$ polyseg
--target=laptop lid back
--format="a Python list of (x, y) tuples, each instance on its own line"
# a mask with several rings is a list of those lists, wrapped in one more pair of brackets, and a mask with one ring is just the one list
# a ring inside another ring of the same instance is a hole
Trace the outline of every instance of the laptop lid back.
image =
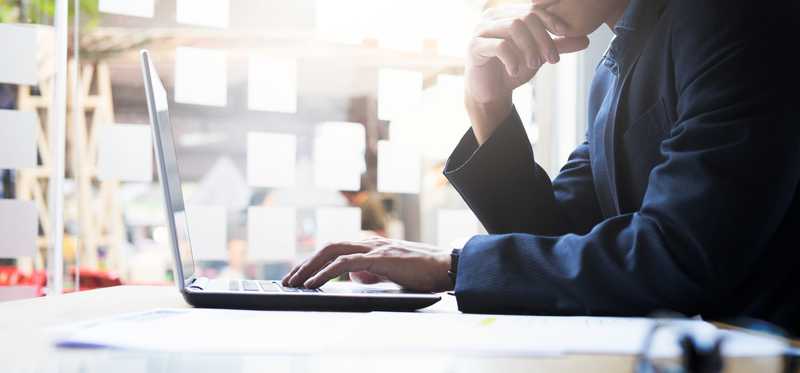
[(153, 129), (155, 150), (163, 193), (165, 201), (168, 225), (175, 264), (176, 278), (176, 283), (181, 291), (191, 283), (195, 274), (195, 264), (189, 238), (187, 219), (181, 185), (172, 127), (169, 121), (168, 103), (166, 91), (147, 50), (141, 50), (141, 58), (145, 90), (151, 124)]

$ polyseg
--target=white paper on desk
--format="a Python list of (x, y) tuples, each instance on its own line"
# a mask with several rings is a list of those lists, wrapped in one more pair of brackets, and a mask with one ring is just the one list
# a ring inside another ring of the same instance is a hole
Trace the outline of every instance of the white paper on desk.
[(3, 48), (0, 48), (0, 83), (5, 83), (27, 85), (35, 85), (38, 80), (37, 69), (38, 69), (37, 56), (37, 47), (38, 49), (37, 36), (39, 29), (34, 27), (23, 25), (0, 24), (0, 38), (3, 42)]
[(177, 47), (175, 58), (175, 71), (174, 98), (176, 102), (181, 103), (214, 106), (227, 106), (227, 56), (225, 51), (209, 49), (184, 47)]
[(177, 0), (176, 7), (176, 21), (179, 23), (220, 28), (228, 28), (230, 8), (229, 0)]
[[(169, 352), (258, 353), (312, 354), (317, 353), (344, 353), (357, 351), (361, 354), (387, 353), (460, 354), (499, 356), (531, 356), (567, 353), (586, 354), (637, 354), (644, 337), (655, 321), (648, 319), (573, 317), (503, 316), (427, 313), (400, 313), (378, 312), (369, 313), (283, 312), (199, 309), (169, 310), (165, 309), (127, 315), (70, 326), (55, 331), (54, 344), (63, 347), (110, 347), (138, 350)], [(727, 356), (771, 356), (780, 351), (783, 345), (774, 339), (735, 332), (725, 332), (728, 338), (722, 349)], [(675, 356), (678, 352), (674, 338), (656, 339), (654, 356)], [(686, 329), (713, 328), (710, 324), (697, 321), (683, 322)], [(371, 338), (377, 333), (391, 338)]]
[(151, 182), (153, 175), (153, 162), (152, 139), (150, 128), (144, 125), (134, 125), (115, 124), (100, 127), (98, 137), (98, 153), (97, 158), (98, 180), (114, 180), (138, 182)]
[(0, 110), (0, 169), (12, 169), (31, 168), (36, 166), (37, 160), (37, 144), (36, 139), (38, 127), (38, 118), (36, 112), (31, 112), (11, 110)]
[(98, 8), (100, 12), (139, 17), (153, 18), (154, 12), (154, 0), (99, 0)]
[(35, 204), (29, 201), (6, 199), (0, 199), (0, 258), (34, 257), (37, 248), (36, 241), (38, 230), (38, 215)]

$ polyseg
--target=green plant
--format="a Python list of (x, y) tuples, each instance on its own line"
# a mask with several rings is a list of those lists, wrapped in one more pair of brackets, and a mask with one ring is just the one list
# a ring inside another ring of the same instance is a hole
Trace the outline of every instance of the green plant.
[[(52, 24), (55, 11), (55, 0), (0, 0), (0, 22), (7, 23), (16, 22), (40, 24)], [(95, 28), (99, 22), (98, 0), (79, 0), (80, 16), (82, 22), (81, 28)], [(69, 4), (69, 8), (70, 18), (74, 13), (74, 0), (67, 0)]]

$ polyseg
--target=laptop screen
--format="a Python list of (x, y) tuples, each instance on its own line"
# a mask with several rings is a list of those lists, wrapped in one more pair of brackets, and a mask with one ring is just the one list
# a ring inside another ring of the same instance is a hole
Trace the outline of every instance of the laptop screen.
[(177, 273), (176, 276), (182, 276), (184, 286), (194, 274), (195, 265), (190, 244), (186, 213), (181, 187), (178, 163), (173, 137), (173, 132), (169, 119), (167, 95), (164, 87), (152, 62), (146, 53), (143, 53), (142, 61), (149, 73), (150, 81), (147, 81), (147, 75), (145, 75), (145, 85), (149, 86), (152, 93), (152, 102), (155, 107), (150, 108), (152, 117), (157, 157), (160, 163), (160, 174), (165, 196), (165, 202), (168, 206), (168, 220), (173, 248), (177, 248), (176, 267), (182, 273)]

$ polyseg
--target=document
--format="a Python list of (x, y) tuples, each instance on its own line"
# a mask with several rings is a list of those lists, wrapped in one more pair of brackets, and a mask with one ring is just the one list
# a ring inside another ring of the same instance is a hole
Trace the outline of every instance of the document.
[[(656, 321), (640, 318), (508, 316), (471, 314), (374, 312), (370, 313), (298, 312), (193, 309), (160, 309), (62, 327), (52, 331), (54, 345), (65, 348), (94, 348), (103, 347), (162, 352), (226, 353), (327, 354), (359, 352), (364, 355), (390, 352), (395, 353), (480, 355), (518, 357), (572, 353), (589, 354), (637, 354), (645, 336)], [(676, 324), (681, 330), (698, 331), (709, 330), (726, 335), (723, 351), (727, 356), (772, 356), (782, 350), (782, 342), (770, 338), (729, 331), (719, 331), (710, 324), (700, 321), (680, 321)], [(679, 351), (675, 334), (663, 333), (663, 338), (657, 338), (653, 351), (655, 356), (675, 356)]]

